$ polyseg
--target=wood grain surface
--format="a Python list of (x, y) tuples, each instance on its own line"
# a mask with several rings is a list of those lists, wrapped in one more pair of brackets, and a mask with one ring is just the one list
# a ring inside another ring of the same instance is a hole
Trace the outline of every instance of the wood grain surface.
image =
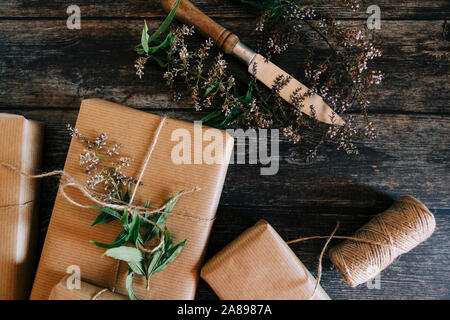
[[(375, 214), (384, 210), (400, 195), (412, 195), (424, 202), (436, 216), (437, 230), (429, 240), (398, 259), (381, 274), (381, 289), (368, 289), (366, 285), (350, 288), (326, 260), (322, 285), (332, 299), (450, 299), (450, 210), (449, 183), (450, 177), (449, 48), (448, 22), (450, 7), (448, 1), (381, 0), (364, 4), (362, 12), (355, 13), (339, 6), (337, 1), (325, 1), (320, 6), (331, 10), (343, 24), (364, 24), (368, 16), (364, 9), (371, 4), (380, 5), (382, 14), (381, 29), (375, 33), (375, 39), (385, 54), (376, 64), (386, 75), (384, 83), (370, 91), (371, 115), (379, 134), (375, 141), (358, 142), (360, 156), (349, 156), (328, 146), (323, 147), (317, 159), (309, 164), (301, 160), (302, 146), (294, 146), (282, 138), (280, 149), (280, 169), (276, 176), (260, 176), (260, 165), (230, 165), (207, 254), (207, 259), (262, 217), (269, 221), (285, 240), (302, 236), (330, 234), (338, 219), (341, 224), (339, 234), (348, 235), (360, 227)], [(187, 120), (199, 119), (206, 114), (194, 111), (190, 100), (186, 98), (173, 104), (167, 96), (167, 89), (162, 80), (162, 69), (146, 66), (144, 79), (138, 79), (134, 73), (133, 63), (136, 57), (131, 48), (139, 42), (144, 17), (148, 22), (150, 30), (154, 30), (166, 15), (158, 2), (146, 0), (102, 1), (80, 0), (73, 2), (81, 7), (81, 30), (69, 30), (66, 26), (68, 2), (63, 0), (43, 1), (8, 0), (0, 2), (0, 112), (23, 114), (28, 118), (45, 122), (44, 171), (63, 168), (69, 142), (65, 129), (65, 123), (75, 123), (81, 99), (91, 97), (102, 98), (147, 111)], [(194, 4), (252, 47), (256, 46), (254, 26), (258, 12), (252, 8), (231, 0), (192, 0)], [(296, 45), (272, 61), (302, 81), (305, 49), (314, 44), (319, 54), (326, 54), (326, 47), (319, 43)], [(58, 184), (57, 178), (42, 181), (40, 220), (40, 247), (44, 240)], [(292, 245), (293, 249), (312, 273), (316, 275), (317, 259), (324, 241), (315, 240), (307, 243)], [(211, 289), (201, 280), (197, 295), (197, 299), (217, 299)], [(230, 57), (230, 67), (245, 75), (246, 68)], [(198, 36), (194, 36), (193, 47), (204, 40)]]

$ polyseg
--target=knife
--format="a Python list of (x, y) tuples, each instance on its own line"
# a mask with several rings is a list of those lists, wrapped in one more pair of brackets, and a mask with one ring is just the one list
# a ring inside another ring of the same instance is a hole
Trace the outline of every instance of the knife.
[[(296, 90), (301, 95), (305, 94), (309, 89), (304, 85), (277, 66), (252, 50), (240, 41), (238, 37), (222, 26), (218, 24), (202, 12), (188, 0), (181, 0), (175, 15), (177, 19), (186, 24), (194, 26), (199, 33), (208, 38), (211, 38), (214, 42), (224, 53), (233, 55), (248, 66), (248, 71), (269, 88), (273, 86), (277, 77), (283, 76), (283, 79), (290, 79), (290, 81), (281, 89), (279, 93), (282, 98), (292, 105), (291, 96)], [(314, 94), (310, 96), (306, 96), (302, 102), (304, 106), (301, 111), (311, 117), (315, 112), (315, 117), (320, 121), (329, 124), (343, 125), (344, 121), (329, 107), (319, 95)], [(161, 0), (161, 4), (165, 11), (170, 12), (178, 0)], [(314, 107), (313, 112), (310, 106)]]

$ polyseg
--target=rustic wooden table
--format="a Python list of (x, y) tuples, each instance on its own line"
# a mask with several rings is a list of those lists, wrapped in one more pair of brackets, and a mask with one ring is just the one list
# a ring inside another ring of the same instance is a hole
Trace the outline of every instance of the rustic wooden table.
[[(323, 148), (315, 163), (307, 164), (299, 160), (297, 149), (283, 139), (280, 149), (280, 170), (276, 176), (261, 176), (257, 165), (232, 165), (229, 169), (207, 254), (207, 259), (260, 218), (268, 220), (286, 240), (308, 235), (329, 234), (338, 219), (341, 223), (340, 234), (351, 234), (375, 214), (384, 210), (400, 195), (412, 195), (422, 200), (436, 216), (437, 230), (429, 240), (398, 259), (386, 270), (381, 273), (381, 289), (369, 289), (364, 285), (351, 289), (326, 261), (322, 285), (333, 299), (450, 299), (450, 240), (449, 159), (450, 116), (449, 111), (449, 37), (447, 20), (450, 15), (448, 0), (377, 0), (369, 3), (380, 5), (382, 14), (382, 27), (376, 34), (376, 41), (385, 53), (378, 63), (386, 78), (383, 84), (370, 93), (372, 117), (380, 136), (374, 141), (358, 143), (361, 155), (348, 156), (331, 148)], [(65, 123), (75, 123), (81, 98), (99, 97), (151, 112), (187, 120), (200, 119), (204, 114), (195, 112), (187, 99), (173, 104), (167, 96), (160, 68), (147, 68), (144, 78), (140, 81), (134, 74), (133, 62), (136, 57), (131, 47), (139, 42), (144, 17), (152, 30), (161, 22), (164, 15), (158, 1), (140, 0), (113, 1), (63, 0), (41, 1), (8, 0), (0, 2), (0, 112), (17, 113), (46, 123), (43, 170), (47, 171), (63, 167), (69, 142), (65, 129)], [(237, 34), (248, 44), (254, 46), (255, 9), (229, 0), (193, 0), (198, 7)], [(43, 181), (40, 216), (41, 247), (44, 239), (58, 185), (56, 178)], [(294, 250), (311, 271), (316, 272), (318, 255), (324, 242), (319, 240), (292, 246)], [(277, 64), (300, 78), (302, 72), (302, 47), (299, 46), (274, 59)], [(366, 5), (359, 14), (343, 9), (333, 0), (326, 4), (343, 23), (365, 23), (368, 16), (365, 12)], [(66, 26), (68, 5), (73, 3), (81, 7), (81, 30), (69, 30)], [(197, 299), (216, 299), (215, 295), (205, 282), (200, 281)]]

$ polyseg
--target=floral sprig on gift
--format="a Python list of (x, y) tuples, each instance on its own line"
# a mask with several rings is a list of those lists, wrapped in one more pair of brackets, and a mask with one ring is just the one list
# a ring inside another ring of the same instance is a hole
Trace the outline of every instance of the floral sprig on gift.
[[(146, 63), (153, 61), (166, 70), (163, 76), (174, 101), (180, 99), (182, 90), (178, 89), (179, 79), (183, 82), (196, 110), (208, 110), (212, 112), (202, 120), (208, 124), (220, 128), (224, 128), (233, 125), (240, 125), (252, 128), (278, 128), (292, 143), (301, 143), (307, 147), (307, 159), (315, 156), (320, 145), (328, 141), (335, 141), (338, 149), (342, 149), (349, 153), (357, 153), (354, 138), (375, 138), (376, 134), (367, 112), (368, 101), (365, 95), (366, 90), (373, 84), (379, 84), (382, 78), (382, 73), (368, 69), (368, 62), (381, 53), (366, 41), (361, 32), (339, 26), (332, 18), (319, 20), (311, 7), (299, 7), (296, 0), (241, 1), (267, 10), (259, 20), (257, 28), (266, 36), (271, 29), (267, 46), (266, 56), (284, 51), (290, 45), (305, 38), (299, 23), (292, 23), (298, 20), (322, 34), (321, 39), (330, 45), (332, 53), (323, 64), (315, 62), (313, 50), (310, 54), (305, 66), (305, 79), (311, 90), (304, 95), (297, 94), (292, 95), (293, 105), (286, 103), (279, 95), (280, 90), (289, 82), (279, 76), (270, 90), (263, 86), (252, 76), (248, 79), (244, 79), (229, 69), (227, 62), (219, 52), (214, 58), (211, 54), (212, 43), (209, 38), (197, 49), (189, 50), (186, 39), (194, 33), (193, 28), (183, 26), (167, 33), (165, 38), (160, 38), (166, 31), (171, 23), (179, 2), (175, 6), (161, 26), (150, 37), (145, 21), (140, 43), (135, 49), (140, 56), (135, 64), (136, 73), (139, 77), (143, 76)], [(347, 115), (343, 126), (326, 126), (301, 112), (304, 96), (312, 93), (319, 93), (338, 115), (349, 109), (360, 108), (365, 120), (363, 126), (357, 125), (353, 116)], [(334, 45), (330, 37), (341, 41)], [(346, 40), (344, 50), (339, 46)]]
[[(112, 243), (108, 244), (94, 241), (89, 241), (99, 247), (107, 249), (103, 254), (125, 262), (130, 266), (126, 280), (126, 286), (130, 299), (137, 301), (138, 297), (133, 292), (132, 283), (135, 275), (144, 276), (147, 280), (147, 289), (149, 290), (151, 276), (164, 270), (168, 264), (178, 258), (187, 240), (174, 244), (168, 229), (164, 225), (169, 215), (182, 195), (187, 192), (182, 191), (175, 194), (160, 207), (156, 209), (150, 209), (150, 199), (143, 208), (129, 210), (126, 205), (130, 203), (132, 186), (136, 187), (137, 181), (123, 173), (124, 168), (129, 167), (134, 159), (120, 156), (121, 143), (108, 146), (108, 136), (102, 132), (93, 142), (86, 138), (79, 130), (68, 125), (67, 127), (71, 136), (76, 138), (83, 143), (86, 149), (79, 157), (79, 164), (85, 168), (85, 173), (89, 176), (85, 185), (92, 195), (103, 202), (113, 205), (125, 206), (125, 210), (117, 210), (107, 206), (90, 206), (100, 212), (92, 224), (92, 226), (105, 224), (117, 220), (121, 223), (123, 230)], [(150, 248), (158, 236), (162, 240), (157, 247)]]

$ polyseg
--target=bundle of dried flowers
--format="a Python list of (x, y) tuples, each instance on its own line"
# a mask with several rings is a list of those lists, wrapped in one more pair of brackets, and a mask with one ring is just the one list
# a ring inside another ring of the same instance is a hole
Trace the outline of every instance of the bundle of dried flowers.
[[(177, 6), (172, 11), (162, 25), (152, 36), (148, 36), (146, 23), (143, 31), (141, 44), (135, 48), (140, 56), (135, 65), (137, 76), (142, 77), (145, 63), (150, 59), (166, 69), (164, 77), (174, 99), (180, 99), (180, 91), (175, 88), (176, 79), (182, 79), (193, 101), (196, 110), (212, 110), (203, 120), (211, 125), (222, 128), (231, 125), (238, 125), (255, 128), (278, 128), (293, 143), (315, 143), (306, 149), (308, 159), (316, 155), (319, 145), (327, 141), (336, 141), (338, 149), (342, 149), (349, 153), (358, 153), (354, 141), (355, 137), (373, 139), (376, 135), (373, 125), (368, 117), (366, 92), (370, 86), (380, 83), (383, 77), (382, 72), (368, 68), (371, 61), (382, 54), (368, 38), (368, 31), (357, 27), (345, 27), (325, 13), (316, 10), (310, 5), (301, 5), (299, 0), (270, 0), (262, 1), (238, 0), (265, 10), (258, 20), (256, 29), (261, 35), (259, 43), (260, 50), (267, 58), (283, 52), (290, 46), (304, 40), (311, 41), (311, 34), (316, 34), (316, 40), (325, 43), (329, 49), (326, 58), (319, 61), (311, 49), (304, 66), (306, 83), (312, 92), (320, 94), (335, 112), (340, 115), (348, 110), (358, 110), (363, 114), (365, 121), (364, 126), (357, 125), (353, 115), (345, 115), (345, 126), (326, 126), (303, 114), (300, 110), (305, 107), (302, 103), (304, 97), (293, 95), (293, 105), (287, 103), (279, 96), (279, 92), (289, 81), (281, 76), (276, 79), (271, 90), (259, 85), (255, 78), (243, 80), (230, 70), (221, 53), (210, 58), (212, 43), (209, 39), (197, 50), (189, 50), (185, 39), (193, 34), (193, 29), (186, 26), (181, 27), (168, 34), (164, 40), (158, 40), (159, 36), (169, 27)], [(360, 7), (356, 0), (343, 0), (343, 4), (356, 10)]]

